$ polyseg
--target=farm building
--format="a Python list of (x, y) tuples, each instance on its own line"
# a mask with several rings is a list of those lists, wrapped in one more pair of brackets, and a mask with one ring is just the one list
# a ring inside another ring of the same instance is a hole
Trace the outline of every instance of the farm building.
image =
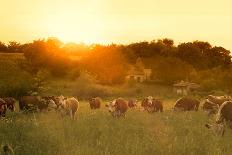
[(138, 82), (142, 82), (151, 80), (151, 76), (152, 70), (148, 68), (145, 68), (143, 63), (141, 59), (142, 58), (138, 58), (135, 65), (131, 65), (129, 68), (128, 75), (127, 73), (126, 79), (129, 80), (133, 80)]
[(198, 89), (200, 86), (198, 84), (189, 82), (181, 81), (181, 82), (174, 84), (173, 87), (174, 92), (178, 93), (176, 94), (186, 95), (193, 91)]

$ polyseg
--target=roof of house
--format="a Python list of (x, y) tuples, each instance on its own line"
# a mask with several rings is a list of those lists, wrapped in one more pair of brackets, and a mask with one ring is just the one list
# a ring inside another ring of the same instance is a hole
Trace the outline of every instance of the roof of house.
[(189, 87), (189, 86), (193, 88), (197, 88), (200, 86), (198, 84), (189, 82), (186, 82), (182, 80), (181, 82), (180, 80), (180, 82), (173, 85), (175, 87)]

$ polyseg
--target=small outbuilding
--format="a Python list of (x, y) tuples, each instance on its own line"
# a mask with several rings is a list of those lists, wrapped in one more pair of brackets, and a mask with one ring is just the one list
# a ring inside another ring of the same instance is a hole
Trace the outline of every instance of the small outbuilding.
[(194, 91), (200, 88), (200, 85), (196, 84), (197, 83), (186, 82), (182, 80), (181, 82), (180, 80), (180, 82), (173, 85), (173, 89), (175, 93), (182, 95), (186, 95), (193, 91)]

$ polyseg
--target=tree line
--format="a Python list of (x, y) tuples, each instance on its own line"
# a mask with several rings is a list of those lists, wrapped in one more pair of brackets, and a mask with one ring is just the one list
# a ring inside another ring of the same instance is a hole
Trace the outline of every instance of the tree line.
[[(205, 89), (215, 89), (218, 87), (229, 90), (232, 85), (232, 78), (231, 74), (232, 68), (230, 51), (222, 47), (212, 46), (210, 43), (202, 41), (197, 41), (182, 43), (175, 45), (173, 39), (160, 39), (147, 42), (147, 41), (128, 44), (128, 45), (113, 44), (107, 45), (92, 44), (92, 45), (70, 43), (65, 44), (55, 38), (51, 38), (43, 40), (36, 40), (31, 43), (23, 44), (15, 42), (9, 42), (9, 44), (0, 43), (0, 51), (5, 52), (14, 53), (23, 52), (27, 62), (23, 65), (25, 70), (35, 74), (42, 69), (48, 69), (55, 77), (64, 76), (72, 73), (74, 77), (78, 77), (79, 73), (83, 71), (87, 71), (97, 79), (99, 83), (106, 84), (119, 84), (125, 82), (125, 77), (129, 69), (129, 65), (134, 65), (137, 59), (141, 58), (146, 68), (152, 68), (152, 73), (153, 81), (169, 84), (182, 80), (187, 80), (192, 82), (196, 82), (204, 86)], [(81, 57), (77, 60), (70, 59), (73, 57)]]

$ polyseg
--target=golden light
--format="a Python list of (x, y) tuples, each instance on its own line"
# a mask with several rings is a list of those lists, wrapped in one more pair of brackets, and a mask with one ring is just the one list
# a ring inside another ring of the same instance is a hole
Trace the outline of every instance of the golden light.
[(0, 16), (1, 20), (0, 29), (0, 40), (6, 42), (13, 39), (22, 42), (27, 42), (34, 39), (45, 38), (52, 36), (56, 37), (66, 42), (70, 41), (74, 42), (97, 43), (128, 43), (138, 41), (151, 40), (161, 38), (171, 38), (178, 42), (184, 42), (196, 40), (203, 40), (208, 41), (215, 45), (220, 45), (232, 50), (231, 41), (232, 32), (230, 29), (232, 26), (232, 12), (230, 8), (232, 2), (227, 0), (215, 1), (210, 0), (202, 1), (198, 0), (194, 1), (188, 1), (178, 0), (174, 1), (152, 0), (137, 1), (131, 0), (55, 0), (22, 0), (18, 1), (8, 0), (0, 0)]

